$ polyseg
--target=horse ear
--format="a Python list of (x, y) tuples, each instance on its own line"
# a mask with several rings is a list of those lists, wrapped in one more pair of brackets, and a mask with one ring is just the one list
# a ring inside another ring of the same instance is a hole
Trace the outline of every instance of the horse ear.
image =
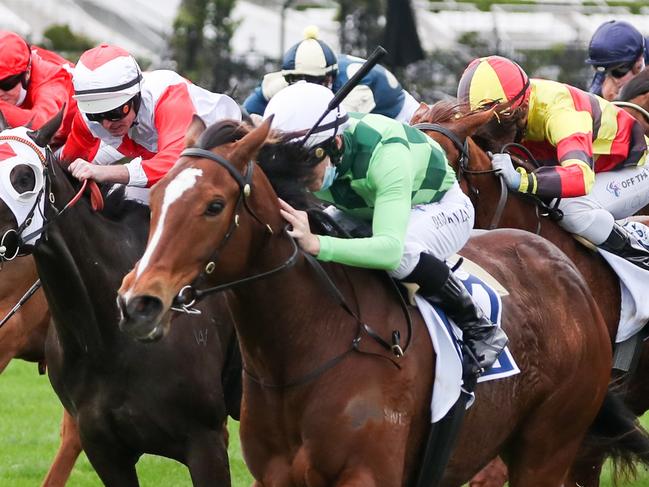
[(270, 132), (273, 117), (272, 115), (264, 120), (261, 124), (240, 140), (235, 143), (237, 158), (244, 163), (254, 158), (261, 147), (267, 139)]
[(463, 138), (472, 136), (478, 129), (490, 121), (494, 117), (496, 108), (496, 106), (488, 110), (472, 112), (466, 116), (460, 118), (458, 126), (455, 130), (457, 131), (459, 136)]
[(430, 107), (426, 103), (422, 102), (421, 101), (417, 110), (416, 110), (411, 118), (410, 123), (411, 125), (419, 122), (424, 121), (423, 119), (427, 112), (429, 111)]
[(206, 127), (205, 123), (200, 116), (195, 114), (192, 116), (192, 120), (187, 130), (187, 133), (185, 137), (185, 147), (191, 147), (195, 145), (200, 135), (205, 131)]
[(43, 125), (40, 129), (33, 131), (28, 131), (27, 134), (39, 147), (46, 147), (50, 142), (61, 126), (65, 109), (65, 103), (60, 111), (51, 119)]

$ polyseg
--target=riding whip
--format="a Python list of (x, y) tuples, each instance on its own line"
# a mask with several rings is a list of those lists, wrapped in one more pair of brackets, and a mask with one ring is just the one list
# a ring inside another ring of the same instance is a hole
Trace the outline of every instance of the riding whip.
[(301, 141), (299, 145), (304, 145), (307, 140), (324, 119), (333, 109), (337, 108), (350, 92), (353, 88), (357, 86), (360, 81), (379, 61), (387, 52), (383, 47), (378, 46), (354, 75), (337, 91), (332, 99), (329, 103), (326, 110), (319, 118), (312, 128), (307, 133)]
[(4, 318), (0, 322), (0, 328), (10, 319), (15, 315), (18, 311), (31, 297), (42, 285), (39, 278), (28, 290), (18, 302)]

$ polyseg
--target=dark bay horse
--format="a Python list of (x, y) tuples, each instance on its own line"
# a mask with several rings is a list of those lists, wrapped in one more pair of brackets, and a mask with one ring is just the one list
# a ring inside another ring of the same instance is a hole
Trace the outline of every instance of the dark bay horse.
[[(38, 363), (41, 370), (45, 365), (44, 346), (50, 319), (47, 304), (42, 290), (38, 290), (0, 329), (0, 373), (4, 370), (10, 361), (15, 358)], [(0, 272), (0, 320), (7, 315), (38, 278), (33, 258), (25, 255), (3, 263)], [(61, 426), (61, 442), (55, 458), (43, 482), (42, 487), (64, 487), (81, 450), (76, 424), (65, 411)]]
[[(235, 321), (242, 351), (245, 374), (241, 424), (242, 450), (257, 486), (411, 486), (416, 477), (429, 421), (435, 357), (422, 317), (413, 309), (412, 337), (404, 357), (398, 360), (362, 331), (361, 320), (385, 338), (396, 329), (407, 335), (403, 311), (389, 283), (378, 272), (332, 264), (325, 267), (360, 319), (345, 311), (285, 232), (274, 187), (261, 169), (250, 162), (269, 135), (269, 120), (235, 142), (217, 146), (212, 142), (225, 123), (215, 124), (202, 134), (198, 142), (153, 189), (151, 196), (152, 220), (149, 243), (142, 259), (126, 277), (119, 291), (123, 330), (144, 337), (158, 328), (168, 329), (168, 311), (179, 291), (200, 275), (203, 286), (236, 282)], [(467, 481), (500, 451), (508, 461), (511, 487), (558, 487), (563, 481), (585, 433), (606, 394), (610, 364), (610, 342), (599, 310), (574, 266), (556, 247), (538, 236), (515, 230), (499, 230), (474, 237), (461, 253), (482, 265), (511, 291), (504, 301), (503, 322), (522, 373), (505, 380), (477, 385), (477, 402), (468, 412), (443, 485), (456, 487)], [(192, 145), (204, 127), (195, 119), (187, 145)], [(286, 173), (288, 161), (277, 155), (275, 166)]]
[[(462, 143), (467, 140), (468, 156), (462, 170), (458, 166), (461, 156), (460, 150), (454, 142), (442, 133), (430, 130), (425, 131), (443, 147), (451, 163), (462, 176), (461, 184), (466, 193), (471, 197), (476, 210), (476, 228), (488, 229), (496, 226), (500, 228), (517, 228), (540, 234), (555, 244), (573, 261), (588, 284), (607, 325), (611, 343), (614, 343), (620, 316), (620, 288), (618, 278), (605, 261), (595, 252), (580, 243), (551, 219), (539, 217), (535, 203), (530, 199), (514, 194), (510, 194), (500, 217), (495, 218), (501, 193), (501, 181), (491, 170), (491, 163), (488, 156), (469, 136), (492, 117), (492, 112), (479, 112), (467, 115), (461, 115), (453, 103), (443, 102), (430, 107), (423, 104), (413, 117), (412, 123), (437, 123), (450, 130)], [(645, 344), (638, 367), (626, 384), (625, 402), (637, 417), (649, 409), (649, 344)], [(605, 455), (605, 450), (583, 451), (572, 477), (574, 486), (598, 486), (601, 469)]]
[[(46, 357), (50, 380), (61, 401), (77, 422), (83, 447), (103, 483), (110, 487), (135, 487), (139, 485), (134, 465), (143, 453), (166, 456), (188, 465), (194, 486), (230, 485), (226, 441), (225, 421), (228, 414), (238, 417), (241, 373), (238, 350), (228, 304), (222, 295), (200, 306), (201, 315), (174, 314), (173, 329), (155, 348), (130, 339), (118, 330), (119, 312), (116, 303), (116, 291), (123, 277), (144, 251), (149, 222), (149, 209), (114, 192), (107, 200), (106, 210), (99, 214), (92, 211), (86, 198), (67, 209), (61, 209), (76, 196), (72, 183), (52, 153), (45, 146), (62, 121), (60, 114), (36, 132), (22, 128), (0, 131), (0, 143), (10, 145), (11, 150), (30, 154), (32, 164), (19, 163), (12, 169), (9, 183), (18, 194), (36, 191), (45, 199), (43, 212), (48, 223), (40, 228), (46, 232), (32, 251), (53, 319), (46, 344)], [(0, 203), (0, 233), (16, 231), (18, 226), (5, 195)], [(39, 189), (37, 173), (33, 168), (42, 163), (45, 184)]]
[(649, 136), (649, 69), (644, 69), (634, 76), (621, 90), (617, 98), (613, 103), (619, 106), (629, 113), (641, 123), (645, 130), (645, 134)]

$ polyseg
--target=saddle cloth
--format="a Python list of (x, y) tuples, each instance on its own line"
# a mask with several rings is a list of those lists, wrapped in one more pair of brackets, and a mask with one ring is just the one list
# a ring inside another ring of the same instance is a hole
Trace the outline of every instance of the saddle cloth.
[[(431, 421), (436, 422), (442, 419), (459, 398), (462, 385), (462, 360), (459, 342), (463, 333), (446, 315), (442, 310), (432, 305), (421, 296), (415, 294), (415, 301), (428, 328), (436, 355), (435, 379), (431, 404)], [(465, 259), (460, 268), (455, 272), (492, 322), (500, 326), (502, 306), (501, 294), (506, 294), (506, 290), (492, 277), (476, 264)], [(518, 374), (520, 371), (508, 347), (502, 353), (496, 363), (479, 378), (477, 382), (484, 382), (508, 377)], [(481, 277), (467, 272), (464, 268), (480, 269)]]
[[(599, 252), (612, 268), (620, 280), (621, 300), (620, 319), (615, 343), (623, 342), (637, 333), (649, 322), (649, 301), (646, 297), (646, 288), (649, 277), (649, 273), (625, 259), (598, 247)], [(639, 243), (645, 246), (649, 246), (649, 237), (646, 226), (638, 222), (632, 221), (625, 221), (622, 226), (634, 236)]]

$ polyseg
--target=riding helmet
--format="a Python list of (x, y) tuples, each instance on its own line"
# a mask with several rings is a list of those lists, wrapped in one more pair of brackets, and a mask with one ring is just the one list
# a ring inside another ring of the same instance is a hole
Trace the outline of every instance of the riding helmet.
[(74, 97), (77, 101), (79, 110), (85, 113), (102, 113), (114, 109), (127, 102), (141, 91), (142, 75), (140, 68), (135, 58), (122, 48), (106, 44), (102, 44), (83, 53), (73, 71)]

